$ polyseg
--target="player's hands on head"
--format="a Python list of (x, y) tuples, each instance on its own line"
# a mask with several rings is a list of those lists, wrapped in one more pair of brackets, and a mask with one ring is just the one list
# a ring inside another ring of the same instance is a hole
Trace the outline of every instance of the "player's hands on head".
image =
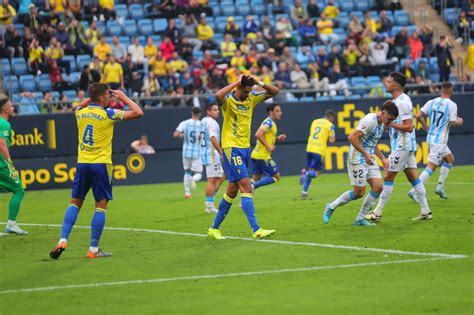
[(112, 92), (112, 96), (113, 96), (121, 100), (124, 100), (128, 97), (125, 94), (122, 90), (111, 90)]
[(237, 83), (238, 86), (242, 86), (242, 80), (244, 76), (245, 75), (240, 74), (238, 78)]

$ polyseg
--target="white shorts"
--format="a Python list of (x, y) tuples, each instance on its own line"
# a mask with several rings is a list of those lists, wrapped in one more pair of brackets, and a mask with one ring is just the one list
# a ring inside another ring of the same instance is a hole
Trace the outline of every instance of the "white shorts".
[(403, 150), (396, 150), (389, 155), (389, 171), (394, 172), (399, 172), (403, 171), (407, 168), (417, 168), (417, 165), (415, 156), (415, 152), (411, 151)]
[(193, 172), (198, 173), (202, 173), (203, 169), (203, 165), (201, 159), (195, 159), (187, 158), (183, 157), (183, 166), (184, 170), (190, 170)]
[(448, 155), (452, 153), (447, 144), (430, 144), (429, 147), (429, 151), (428, 162), (430, 162), (438, 166), (442, 163), (443, 159)]
[(376, 164), (372, 165), (364, 164), (347, 164), (349, 178), (352, 186), (365, 187), (368, 179), (379, 178), (377, 179), (382, 179), (382, 178), (379, 166)]
[(221, 178), (223, 174), (223, 169), (221, 164), (220, 161), (219, 162), (212, 164), (206, 165), (206, 174), (207, 178)]

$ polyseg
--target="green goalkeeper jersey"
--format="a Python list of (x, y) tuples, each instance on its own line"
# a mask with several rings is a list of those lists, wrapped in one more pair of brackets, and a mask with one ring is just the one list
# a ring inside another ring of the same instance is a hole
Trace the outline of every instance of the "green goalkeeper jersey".
[[(0, 138), (4, 138), (6, 142), (9, 149), (11, 142), (12, 131), (11, 126), (9, 122), (2, 117), (0, 117)], [(8, 167), (4, 157), (0, 153), (0, 168), (7, 167)]]

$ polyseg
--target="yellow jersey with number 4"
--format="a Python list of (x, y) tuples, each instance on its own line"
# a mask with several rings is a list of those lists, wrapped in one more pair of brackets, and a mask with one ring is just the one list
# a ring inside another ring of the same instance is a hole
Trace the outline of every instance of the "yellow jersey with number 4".
[[(262, 123), (259, 128), (265, 130), (264, 138), (267, 143), (273, 145), (275, 144), (277, 136), (277, 127), (275, 122), (268, 116)], [(263, 144), (257, 139), (257, 143), (251, 154), (251, 159), (258, 159), (267, 161), (271, 158), (271, 154)]]
[(78, 163), (83, 163), (90, 164), (101, 163), (112, 164), (112, 142), (115, 124), (123, 119), (125, 111), (108, 108), (104, 108), (100, 105), (90, 104), (87, 107), (78, 109), (75, 114), (77, 122), (78, 132)]
[(234, 93), (234, 92), (227, 94), (223, 105), (221, 106), (223, 118), (222, 133), (221, 139), (223, 148), (249, 148), (250, 146), (251, 122), (255, 106), (264, 101), (265, 99), (265, 91), (251, 91), (248, 97), (243, 101), (238, 101)]
[(335, 136), (335, 126), (327, 118), (323, 118), (313, 120), (309, 134), (306, 151), (312, 153), (316, 153), (324, 157), (326, 151), (327, 145), (329, 138)]

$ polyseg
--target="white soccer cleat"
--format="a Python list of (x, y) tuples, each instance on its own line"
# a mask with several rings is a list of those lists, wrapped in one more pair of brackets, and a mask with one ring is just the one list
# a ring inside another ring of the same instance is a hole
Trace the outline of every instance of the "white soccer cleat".
[(11, 234), (24, 235), (28, 234), (28, 232), (23, 230), (17, 225), (16, 224), (14, 225), (7, 225), (5, 229), (5, 231), (7, 234)]
[(214, 205), (210, 206), (206, 206), (205, 211), (205, 212), (210, 214), (215, 213), (219, 212), (218, 211)]
[(432, 219), (432, 213), (430, 212), (426, 214), (421, 214), (411, 220), (415, 221), (430, 220)]
[(414, 201), (414, 202), (419, 203), (419, 201), (414, 192), (415, 191), (410, 190), (408, 193), (408, 197)]
[(379, 222), (381, 220), (382, 216), (380, 214), (380, 216), (376, 214), (372, 211), (371, 211), (365, 215), (364, 218), (369, 221), (374, 222)]

